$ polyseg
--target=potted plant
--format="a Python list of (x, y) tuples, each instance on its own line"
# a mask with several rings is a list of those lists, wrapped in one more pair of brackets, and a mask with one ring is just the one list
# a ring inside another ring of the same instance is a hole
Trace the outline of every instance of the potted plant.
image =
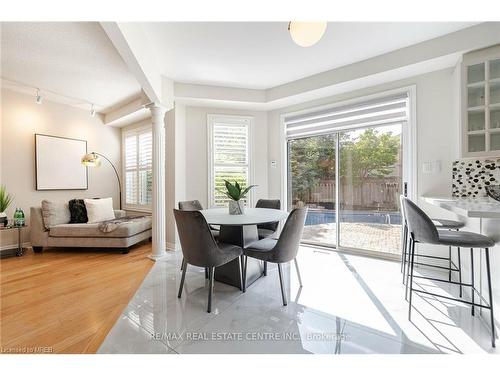
[(246, 195), (251, 189), (258, 185), (251, 185), (243, 189), (236, 180), (233, 184), (226, 180), (224, 180), (226, 189), (228, 191), (217, 190), (226, 195), (231, 199), (229, 202), (229, 214), (234, 215), (240, 215), (244, 213), (244, 204), (242, 201), (246, 196)]
[(6, 226), (8, 222), (6, 211), (12, 201), (12, 196), (7, 193), (4, 185), (0, 186), (0, 226)]

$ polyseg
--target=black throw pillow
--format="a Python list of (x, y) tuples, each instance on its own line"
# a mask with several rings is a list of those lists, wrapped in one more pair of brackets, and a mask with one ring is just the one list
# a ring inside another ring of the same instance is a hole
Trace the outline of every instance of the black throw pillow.
[(87, 211), (83, 199), (73, 199), (69, 201), (70, 219), (70, 223), (86, 223), (88, 222)]

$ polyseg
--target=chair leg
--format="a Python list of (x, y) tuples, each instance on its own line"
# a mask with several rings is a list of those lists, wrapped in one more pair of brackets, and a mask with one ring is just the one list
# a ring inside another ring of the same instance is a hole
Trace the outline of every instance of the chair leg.
[(282, 297), (283, 302), (283, 306), (286, 306), (287, 304), (287, 300), (286, 298), (284, 284), (282, 271), (282, 267), (281, 263), (278, 263), (278, 269), (280, 282)]
[(461, 261), (461, 251), (459, 246), (458, 249), (458, 263), (459, 281), (460, 285), (459, 290), (459, 296), (462, 297), (462, 278)]
[[(471, 278), (472, 290), (471, 292), (472, 302), (474, 305), (475, 300), (475, 292), (474, 287), (475, 289), (475, 283), (474, 267), (474, 263), (473, 248), (470, 249), (471, 263)], [(475, 314), (475, 306), (471, 304), (471, 315), (474, 316)]]
[(181, 298), (182, 294), (183, 286), (184, 284), (187, 267), (187, 262), (186, 264), (183, 258), (183, 264), (181, 280), (178, 293), (178, 298)]
[(264, 261), (264, 268), (263, 275), (266, 276), (267, 276), (267, 261)]
[(297, 259), (295, 257), (294, 260), (296, 270), (299, 283), (300, 287), (302, 287), (303, 286), (300, 272)]
[(212, 300), (213, 293), (214, 275), (215, 271), (215, 267), (210, 267), (209, 270), (209, 288), (208, 301), (207, 312), (210, 313), (211, 313)]
[(405, 224), (403, 227), (403, 246), (401, 256), (401, 271), (403, 274), (403, 285), (404, 283), (404, 274), (403, 272), (405, 267), (406, 255), (407, 234), (407, 229)]
[(495, 329), (494, 312), (493, 307), (493, 298), (491, 282), (491, 273), (490, 268), (489, 253), (489, 249), (487, 248), (485, 249), (486, 261), (487, 278), (488, 284), (488, 291), (489, 297), (490, 311), (491, 333), (492, 343), (492, 347), (496, 347), (495, 340), (496, 336)]
[(208, 279), (209, 277), (209, 270), (206, 266), (205, 268), (205, 279)]
[(408, 302), (408, 293), (409, 285), (410, 271), (411, 265), (410, 260), (412, 252), (414, 248), (414, 242), (412, 238), (410, 238), (409, 240), (408, 255), (407, 253), (408, 257), (406, 264), (405, 270), (406, 276), (405, 298)]
[(243, 275), (243, 261), (242, 257), (244, 256), (240, 256), (238, 260), (238, 270), (240, 286), (240, 289), (243, 293), (244, 288)]
[(181, 266), (180, 270), (182, 271), (184, 267), (185, 263), (185, 259), (183, 257), (181, 264)]
[(452, 274), (451, 267), (451, 246), (449, 246), (449, 257), (448, 262), (449, 260), (448, 264), (449, 262), (449, 278), (448, 278), (451, 283), (451, 272)]
[(243, 268), (243, 292), (246, 292), (247, 271), (248, 257), (249, 256), (242, 256), (244, 257)]
[(410, 264), (410, 270), (409, 291), (409, 303), (408, 320), (412, 321), (411, 320), (412, 301), (413, 283), (414, 262), (415, 246), (415, 241), (412, 241), (412, 244), (410, 250), (411, 257)]

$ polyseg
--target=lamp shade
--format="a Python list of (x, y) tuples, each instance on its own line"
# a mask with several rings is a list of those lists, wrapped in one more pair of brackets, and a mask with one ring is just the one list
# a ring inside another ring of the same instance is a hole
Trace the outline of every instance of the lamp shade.
[(81, 162), (84, 165), (90, 167), (99, 167), (101, 164), (101, 160), (99, 156), (95, 153), (94, 152), (86, 154), (82, 157)]
[(325, 32), (327, 26), (327, 22), (301, 22), (293, 21), (289, 23), (288, 27), (292, 40), (298, 45), (302, 47), (309, 47), (317, 43), (321, 39)]

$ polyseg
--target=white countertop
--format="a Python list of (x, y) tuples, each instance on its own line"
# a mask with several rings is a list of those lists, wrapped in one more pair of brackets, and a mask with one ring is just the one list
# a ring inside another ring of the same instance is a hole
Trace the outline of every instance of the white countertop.
[(461, 198), (439, 197), (423, 196), (422, 199), (426, 202), (453, 212), (463, 217), (480, 218), (496, 218), (500, 219), (500, 202), (497, 201), (489, 197), (481, 198)]

